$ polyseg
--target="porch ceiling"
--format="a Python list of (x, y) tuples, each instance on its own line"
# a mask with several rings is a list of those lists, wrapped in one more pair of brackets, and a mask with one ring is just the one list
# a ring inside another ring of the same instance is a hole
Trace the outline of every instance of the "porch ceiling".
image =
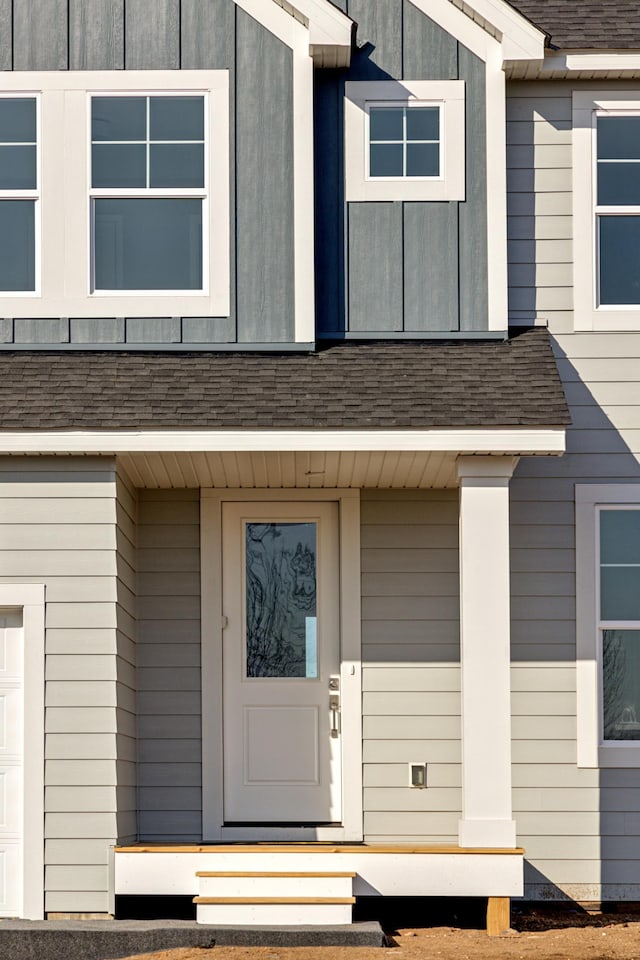
[(377, 489), (407, 488), (420, 489), (457, 487), (456, 455), (451, 453), (424, 451), (409, 452), (405, 451), (288, 451), (279, 452), (136, 453), (119, 456), (118, 461), (135, 486), (145, 488), (191, 488), (208, 487), (241, 489), (270, 488), (310, 489), (319, 488), (372, 488)]

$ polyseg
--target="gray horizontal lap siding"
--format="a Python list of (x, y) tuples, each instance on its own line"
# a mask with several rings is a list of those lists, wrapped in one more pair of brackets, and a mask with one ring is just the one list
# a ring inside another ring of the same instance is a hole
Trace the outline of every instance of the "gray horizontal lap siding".
[[(364, 801), (364, 832), (367, 841), (456, 841), (461, 804), (460, 688), (458, 534), (458, 499), (455, 491), (362, 491), (361, 518)], [(408, 786), (409, 762), (427, 763), (428, 790), (415, 790)]]
[(31, 350), (43, 345), (71, 348), (131, 349), (196, 349), (232, 343), (290, 343), (294, 340), (293, 155), (292, 51), (229, 0), (154, 0), (152, 17), (147, 0), (16, 0), (12, 5), (0, 2), (0, 68), (7, 70), (123, 70), (226, 69), (230, 70), (231, 238), (231, 311), (229, 317), (84, 318), (0, 318), (0, 346)]
[[(317, 319), (320, 336), (353, 333), (373, 336), (481, 331), (488, 329), (486, 179), (485, 68), (483, 63), (407, 0), (346, 0), (338, 5), (358, 23), (358, 47), (347, 75), (321, 70), (316, 77), (316, 219)], [(349, 203), (345, 211), (343, 183), (343, 97), (345, 80), (387, 80), (393, 78), (424, 80), (463, 79), (466, 83), (467, 192), (465, 202)]]
[(45, 909), (50, 912), (108, 912), (108, 848), (120, 838), (134, 835), (136, 802), (133, 741), (135, 726), (133, 691), (135, 686), (130, 641), (134, 584), (121, 563), (127, 545), (118, 542), (117, 517), (125, 502), (124, 490), (118, 495), (114, 461), (92, 458), (0, 458), (0, 582), (44, 583), (46, 591), (45, 842)]
[(138, 541), (138, 726), (139, 839), (146, 841), (200, 841), (202, 837), (201, 751), (199, 491), (195, 490), (140, 491)]
[[(567, 453), (561, 459), (522, 459), (511, 485), (513, 757), (513, 801), (520, 842), (526, 849), (526, 895), (532, 898), (572, 897), (577, 900), (637, 900), (640, 895), (637, 864), (640, 857), (640, 769), (586, 769), (577, 767), (575, 542), (574, 511), (576, 483), (640, 483), (640, 333), (573, 333), (572, 118), (572, 86), (567, 83), (514, 83), (508, 88), (508, 180), (510, 313), (513, 321), (547, 320), (573, 421), (567, 435)], [(610, 90), (636, 88), (639, 84), (616, 82)]]

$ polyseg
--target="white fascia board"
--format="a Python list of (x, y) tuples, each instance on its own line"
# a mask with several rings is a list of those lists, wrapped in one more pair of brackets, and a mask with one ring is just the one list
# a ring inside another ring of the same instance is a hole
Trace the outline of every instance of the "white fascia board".
[(293, 50), (299, 50), (302, 29), (307, 52), (320, 67), (326, 62), (332, 65), (337, 61), (339, 66), (349, 66), (351, 53), (353, 21), (324, 0), (272, 0), (271, 4), (262, 0), (233, 0), (237, 5)]
[(110, 454), (144, 452), (349, 451), (431, 451), (473, 454), (560, 455), (565, 452), (565, 429), (560, 427), (516, 429), (518, 428), (430, 430), (265, 430), (183, 431), (175, 430), (139, 431), (15, 432), (0, 434), (0, 454), (38, 453), (43, 454), (89, 453)]
[(344, 52), (349, 59), (344, 65), (348, 65), (352, 46), (353, 27), (354, 23), (352, 19), (332, 5), (323, 0), (273, 0), (282, 5), (288, 3), (303, 15), (309, 24), (310, 40), (312, 47), (344, 48)]
[(575, 73), (606, 74), (613, 72), (631, 73), (640, 75), (640, 52), (615, 52), (610, 51), (599, 53), (589, 52), (549, 52), (546, 56), (540, 70), (540, 76), (544, 77), (547, 73), (555, 76), (560, 72), (569, 76)]
[(469, 6), (474, 10), (501, 35), (504, 60), (539, 60), (543, 58), (544, 54), (546, 35), (511, 6), (504, 0), (465, 0), (465, 6)]
[(503, 0), (413, 0), (414, 5), (478, 56), (486, 61), (486, 40), (500, 42), (503, 62), (511, 60), (543, 60), (546, 36)]

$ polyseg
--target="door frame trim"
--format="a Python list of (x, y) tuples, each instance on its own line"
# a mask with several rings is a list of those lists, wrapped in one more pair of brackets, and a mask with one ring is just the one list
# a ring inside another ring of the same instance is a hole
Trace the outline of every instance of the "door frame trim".
[[(223, 804), (222, 617), (222, 505), (226, 502), (337, 502), (339, 514), (340, 595), (339, 599), (341, 678), (341, 705), (343, 725), (342, 764), (343, 788), (343, 826), (323, 828), (322, 833), (331, 831), (330, 840), (358, 841), (363, 839), (362, 775), (362, 716), (361, 707), (362, 685), (360, 595), (360, 489), (220, 489), (202, 488), (201, 493), (201, 656), (202, 688), (211, 694), (202, 698), (202, 834), (205, 842), (234, 838), (240, 828), (223, 828)], [(253, 835), (257, 829), (265, 839), (279, 839), (280, 828), (275, 827), (250, 828)], [(292, 838), (292, 828), (284, 828), (288, 838)]]
[(23, 708), (24, 716), (23, 739), (23, 820), (21, 844), (22, 848), (22, 884), (19, 916), (24, 919), (39, 920), (44, 918), (44, 710), (45, 688), (45, 586), (38, 583), (2, 582), (0, 586), (0, 607), (22, 609), (23, 621)]

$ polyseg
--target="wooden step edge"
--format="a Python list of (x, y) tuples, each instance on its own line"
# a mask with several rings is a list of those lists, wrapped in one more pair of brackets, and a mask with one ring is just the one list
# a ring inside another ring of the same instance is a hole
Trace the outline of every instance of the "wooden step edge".
[(207, 871), (197, 871), (195, 877), (204, 878), (310, 878), (344, 878), (353, 879), (358, 875), (354, 872), (282, 872), (278, 871), (268, 872), (247, 872), (229, 871), (225, 872)]
[(328, 842), (316, 842), (297, 844), (259, 842), (252, 844), (234, 843), (224, 844), (140, 844), (115, 847), (115, 854), (174, 854), (178, 853), (217, 854), (221, 853), (232, 854), (250, 853), (255, 854), (275, 853), (318, 854), (386, 854), (457, 855), (487, 855), (524, 856), (525, 848), (465, 848), (452, 845), (382, 844), (377, 845), (363, 844), (348, 844), (338, 845)]
[(246, 905), (315, 904), (327, 904), (342, 905), (355, 903), (355, 897), (344, 897), (340, 898), (332, 897), (203, 897), (199, 896), (192, 899), (193, 904), (229, 905), (228, 904)]

